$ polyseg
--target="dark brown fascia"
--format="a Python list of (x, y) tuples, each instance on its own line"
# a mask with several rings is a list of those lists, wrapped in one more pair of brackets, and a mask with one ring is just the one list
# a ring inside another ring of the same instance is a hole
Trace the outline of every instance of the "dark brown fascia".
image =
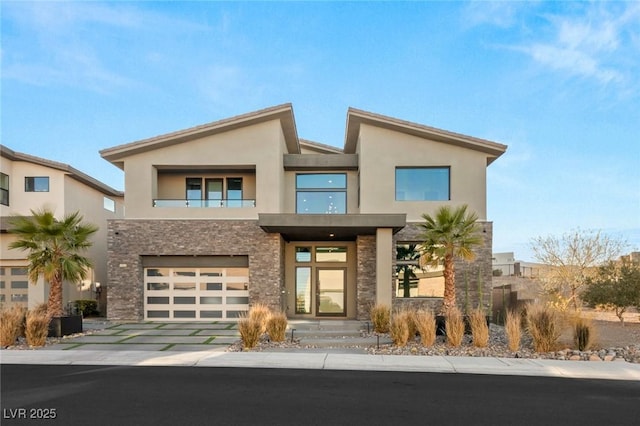
[(365, 124), (419, 137), (426, 139), (449, 144), (482, 152), (487, 154), (487, 166), (505, 152), (508, 146), (488, 140), (473, 137), (390, 117), (361, 110), (349, 107), (347, 116), (344, 151), (346, 153), (355, 153), (357, 146), (360, 130), (360, 125)]
[(12, 161), (23, 161), (66, 172), (68, 176), (106, 195), (117, 197), (123, 197), (124, 193), (113, 188), (82, 172), (67, 164), (54, 161), (19, 152), (14, 151), (3, 145), (0, 145), (0, 155)]
[(131, 155), (181, 143), (187, 141), (233, 130), (251, 125), (278, 119), (280, 120), (287, 147), (289, 153), (300, 153), (300, 146), (292, 106), (288, 103), (240, 115), (198, 126), (138, 141), (101, 150), (100, 156), (123, 170), (124, 165), (122, 160)]

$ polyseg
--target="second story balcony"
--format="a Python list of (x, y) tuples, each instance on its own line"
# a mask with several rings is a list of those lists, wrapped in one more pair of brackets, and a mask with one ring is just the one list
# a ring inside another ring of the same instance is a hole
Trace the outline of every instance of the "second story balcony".
[(205, 208), (247, 208), (256, 207), (256, 199), (173, 199), (153, 199), (153, 207), (168, 207)]

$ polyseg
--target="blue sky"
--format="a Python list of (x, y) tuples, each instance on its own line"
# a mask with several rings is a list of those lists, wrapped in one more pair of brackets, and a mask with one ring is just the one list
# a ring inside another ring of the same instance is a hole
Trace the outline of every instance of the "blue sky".
[(573, 229), (598, 229), (628, 241), (631, 249), (640, 250), (640, 2), (145, 2), (1, 2), (2, 21), (1, 70), (2, 144), (12, 149), (69, 164), (118, 189), (124, 189), (122, 172), (99, 157), (98, 150), (291, 101), (300, 137), (342, 147), (348, 106), (508, 144), (508, 152), (488, 168), (488, 219), (494, 221), (494, 251), (515, 251), (518, 258), (532, 260), (528, 242), (535, 236), (558, 235)]

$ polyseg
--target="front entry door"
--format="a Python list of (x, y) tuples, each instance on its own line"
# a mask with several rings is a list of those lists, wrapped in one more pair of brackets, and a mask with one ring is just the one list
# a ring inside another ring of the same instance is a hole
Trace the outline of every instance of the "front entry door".
[(316, 287), (316, 311), (318, 315), (338, 316), (342, 316), (346, 315), (346, 311), (345, 307), (346, 301), (346, 268), (317, 268)]

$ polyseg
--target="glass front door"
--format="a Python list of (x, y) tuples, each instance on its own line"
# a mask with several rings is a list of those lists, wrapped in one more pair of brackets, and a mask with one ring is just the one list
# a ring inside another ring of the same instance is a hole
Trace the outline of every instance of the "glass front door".
[(337, 268), (333, 269), (325, 268), (317, 268), (316, 290), (317, 315), (327, 315), (336, 316), (345, 315), (345, 300), (346, 268)]

